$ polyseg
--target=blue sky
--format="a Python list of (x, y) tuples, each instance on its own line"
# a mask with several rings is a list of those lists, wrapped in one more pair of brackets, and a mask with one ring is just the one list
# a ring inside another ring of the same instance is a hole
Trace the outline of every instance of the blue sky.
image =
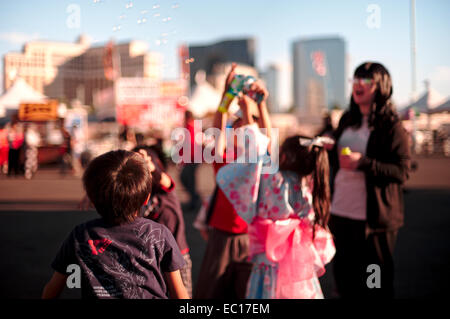
[[(410, 0), (318, 0), (314, 1), (296, 0), (246, 0), (211, 1), (205, 0), (156, 1), (140, 0), (129, 1), (117, 0), (58, 0), (38, 1), (17, 0), (0, 2), (0, 56), (10, 51), (20, 51), (25, 40), (42, 39), (73, 42), (80, 33), (86, 33), (101, 45), (112, 37), (119, 42), (134, 39), (146, 40), (149, 44), (149, 49), (163, 53), (165, 62), (164, 73), (169, 79), (177, 75), (176, 47), (182, 43), (197, 44), (213, 42), (229, 38), (255, 37), (257, 41), (257, 66), (262, 70), (271, 63), (279, 63), (288, 66), (291, 62), (291, 43), (297, 39), (318, 36), (339, 35), (346, 40), (350, 76), (357, 65), (366, 60), (376, 60), (382, 63), (390, 70), (394, 83), (394, 98), (400, 106), (409, 100), (411, 91), (409, 10)], [(417, 35), (417, 85), (419, 92), (423, 90), (423, 80), (428, 79), (436, 90), (445, 97), (450, 95), (450, 0), (416, 0)], [(80, 27), (68, 28), (67, 21), (70, 15), (67, 11), (71, 3), (80, 7)], [(376, 5), (379, 10), (379, 28), (370, 28), (367, 22), (373, 12), (367, 12), (370, 4)], [(147, 22), (138, 24), (144, 17)], [(120, 31), (112, 30), (119, 25)], [(125, 8), (131, 2), (133, 7)]]

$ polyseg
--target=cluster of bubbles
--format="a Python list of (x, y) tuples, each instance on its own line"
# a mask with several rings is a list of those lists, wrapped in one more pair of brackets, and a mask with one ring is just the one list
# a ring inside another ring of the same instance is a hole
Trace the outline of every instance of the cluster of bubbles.
[[(140, 24), (146, 23), (147, 22), (147, 18), (145, 17), (138, 19), (137, 23)], [(147, 10), (143, 10), (139, 13), (141, 13), (141, 15), (143, 15), (147, 14)]]
[[(148, 38), (147, 40), (151, 42), (156, 46), (159, 46), (169, 44), (169, 37), (178, 33), (175, 29), (170, 30), (168, 29), (172, 24), (169, 23), (173, 21), (173, 16), (170, 14), (164, 13), (162, 6), (160, 4), (156, 3), (147, 8), (149, 10), (142, 10), (138, 12), (134, 11), (139, 6), (133, 0), (125, 0), (123, 4), (127, 13), (123, 12), (118, 16), (118, 23), (112, 26), (112, 31), (117, 32), (121, 31), (127, 23), (126, 21), (136, 21), (137, 25), (144, 27), (144, 25), (150, 21), (158, 22), (164, 24), (164, 26), (159, 26), (163, 29), (156, 39)], [(178, 9), (181, 6), (175, 2), (168, 6), (169, 9), (174, 10)], [(194, 58), (188, 58), (183, 62), (187, 64), (194, 63)], [(96, 4), (105, 3), (106, 0), (93, 0), (94, 5)], [(162, 68), (165, 69), (171, 66), (163, 63)], [(135, 14), (136, 20), (132, 19)]]
[[(161, 4), (155, 3), (147, 10), (140, 10), (136, 22), (138, 26), (143, 26), (152, 19), (152, 21), (159, 21), (169, 26), (169, 24), (174, 18), (170, 15), (162, 15), (161, 10)], [(164, 32), (161, 32), (157, 39), (153, 40), (155, 46), (166, 45), (169, 41), (169, 37), (176, 34), (176, 30), (164, 30)], [(112, 32), (118, 32), (122, 30), (122, 25), (132, 14), (128, 14), (122, 13), (118, 18), (120, 22), (112, 27)], [(132, 0), (126, 0), (125, 9), (130, 12), (136, 7)], [(177, 9), (181, 6), (177, 3), (173, 3), (170, 7), (173, 11)], [(192, 58), (185, 61), (186, 64), (193, 63), (194, 59)], [(96, 3), (104, 2), (104, 0), (92, 0)]]
[[(161, 8), (162, 7), (158, 4), (154, 4), (151, 8), (154, 12), (155, 11), (152, 15), (153, 18), (160, 18), (163, 23), (166, 23), (172, 21), (172, 17), (170, 16), (163, 17), (161, 18), (161, 13), (157, 11), (157, 10)], [(142, 10), (141, 12), (140, 10), (141, 17), (137, 19), (137, 24), (141, 25), (146, 23), (149, 20), (146, 16), (148, 12), (148, 10)], [(128, 1), (125, 5), (125, 9), (132, 9), (134, 5), (132, 1)], [(175, 3), (171, 5), (172, 10), (173, 9), (178, 9), (180, 4), (176, 3)], [(127, 18), (127, 15), (123, 14), (119, 15), (119, 20), (123, 20)], [(121, 30), (121, 26), (118, 25), (113, 27), (113, 31), (117, 31)], [(102, 2), (104, 0), (93, 0), (95, 4), (96, 3)]]

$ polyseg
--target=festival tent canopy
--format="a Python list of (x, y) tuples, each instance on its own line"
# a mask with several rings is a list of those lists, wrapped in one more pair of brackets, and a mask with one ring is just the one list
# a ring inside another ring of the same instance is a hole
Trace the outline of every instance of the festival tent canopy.
[(435, 108), (429, 111), (430, 115), (431, 114), (439, 113), (450, 112), (450, 98), (443, 103), (439, 105)]
[(48, 99), (45, 95), (35, 90), (22, 78), (17, 78), (13, 84), (5, 93), (0, 96), (0, 116), (5, 117), (8, 110), (18, 110), (21, 103), (40, 103), (44, 102)]
[(221, 92), (217, 90), (210, 84), (206, 81), (205, 81), (195, 86), (194, 92), (192, 94), (189, 104), (188, 109), (192, 112), (195, 117), (200, 118), (211, 112), (215, 112), (217, 108), (220, 101), (221, 96)]
[(437, 91), (432, 88), (428, 87), (424, 94), (423, 94), (414, 102), (404, 107), (399, 111), (403, 114), (407, 114), (410, 109), (412, 109), (420, 113), (430, 113), (443, 102), (443, 98)]

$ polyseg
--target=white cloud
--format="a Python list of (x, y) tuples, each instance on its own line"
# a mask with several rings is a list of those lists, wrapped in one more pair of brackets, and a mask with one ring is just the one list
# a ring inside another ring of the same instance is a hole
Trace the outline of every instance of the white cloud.
[(38, 39), (41, 36), (37, 33), (28, 34), (20, 32), (1, 32), (0, 35), (0, 41), (9, 42), (7, 43), (14, 44), (22, 44), (29, 41)]

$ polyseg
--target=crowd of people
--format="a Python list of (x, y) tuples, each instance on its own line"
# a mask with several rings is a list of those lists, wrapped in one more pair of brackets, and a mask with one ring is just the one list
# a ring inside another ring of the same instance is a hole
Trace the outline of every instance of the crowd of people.
[[(93, 159), (84, 172), (83, 183), (86, 194), (80, 204), (83, 209), (93, 205), (100, 216), (98, 219), (76, 226), (63, 243), (52, 264), (54, 274), (43, 290), (43, 298), (56, 298), (65, 286), (68, 275), (65, 271), (70, 264), (77, 264), (82, 269), (82, 297), (103, 298), (237, 298), (268, 299), (277, 298), (318, 299), (324, 297), (318, 278), (325, 273), (325, 265), (332, 262), (337, 291), (341, 298), (392, 298), (394, 277), (393, 254), (398, 230), (403, 224), (402, 185), (408, 177), (410, 154), (408, 138), (391, 102), (393, 89), (389, 73), (380, 63), (366, 62), (354, 71), (353, 89), (349, 108), (343, 115), (336, 130), (329, 125), (317, 136), (289, 136), (279, 147), (279, 170), (271, 175), (264, 171), (265, 160), (271, 151), (272, 126), (266, 104), (269, 93), (261, 82), (254, 82), (249, 89), (259, 100), (241, 92), (237, 96), (240, 111), (231, 118), (228, 109), (217, 109), (213, 126), (221, 131), (215, 142), (215, 157), (224, 160), (212, 162), (217, 185), (207, 205), (202, 211), (202, 234), (207, 243), (197, 282), (192, 283), (192, 267), (182, 208), (174, 190), (176, 185), (167, 171), (166, 158), (160, 147), (143, 145), (106, 153)], [(181, 180), (191, 197), (186, 209), (199, 209), (200, 198), (195, 189), (196, 163), (183, 163)], [(237, 141), (227, 142), (227, 126), (253, 137), (246, 145)], [(367, 284), (368, 265), (377, 265), (381, 272), (381, 284), (376, 287)], [(228, 92), (235, 76), (237, 65), (233, 64), (226, 80), (223, 96)], [(191, 114), (187, 114), (186, 127), (194, 134)], [(251, 150), (257, 153), (256, 161), (239, 161), (247, 158)], [(128, 132), (123, 131), (123, 140), (129, 141)]]
[[(75, 125), (68, 130), (65, 126), (64, 118), (60, 118), (51, 134), (46, 133), (45, 122), (19, 121), (19, 116), (16, 114), (12, 116), (11, 121), (3, 125), (0, 129), (0, 172), (10, 177), (24, 177), (29, 180), (35, 176), (42, 158), (47, 159), (48, 162), (57, 162), (62, 176), (69, 173), (73, 175), (81, 175), (83, 161), (82, 156), (84, 149), (83, 139), (81, 130)], [(48, 152), (42, 156), (39, 155), (46, 152), (38, 150), (44, 146), (49, 146), (57, 151), (56, 157), (52, 152)], [(47, 143), (47, 139), (56, 139), (51, 143)]]
[(26, 123), (24, 124), (18, 121), (17, 117), (14, 117), (11, 122), (3, 126), (0, 130), (0, 166), (1, 172), (5, 174), (9, 177), (25, 176), (26, 179), (31, 179), (36, 172), (38, 167), (38, 147), (42, 138), (36, 128), (36, 125), (32, 123)]

